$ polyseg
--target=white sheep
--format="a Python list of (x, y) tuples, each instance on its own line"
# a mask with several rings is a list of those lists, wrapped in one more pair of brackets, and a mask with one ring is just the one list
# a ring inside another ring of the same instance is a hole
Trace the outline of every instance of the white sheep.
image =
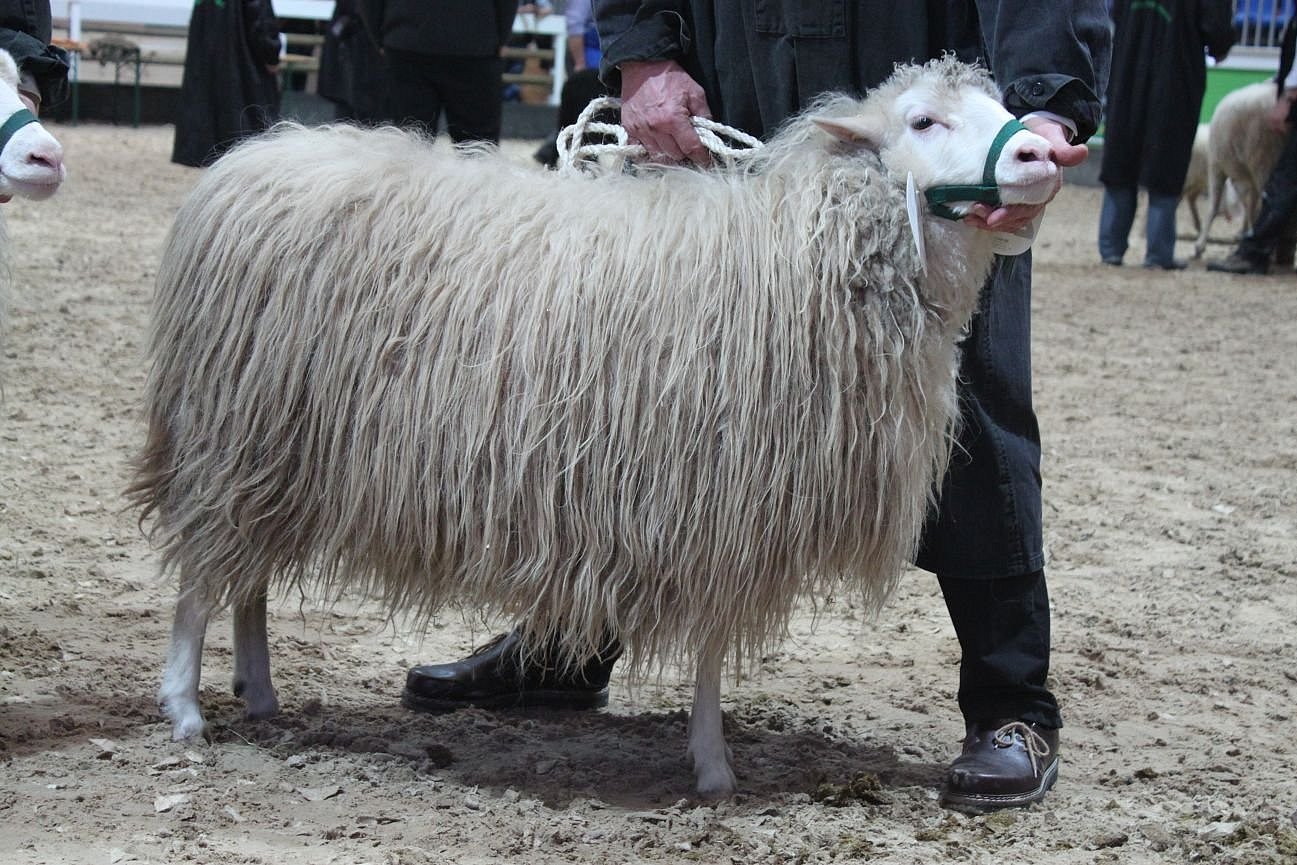
[(1202, 223), (1196, 201), (1207, 192), (1207, 171), (1210, 125), (1203, 123), (1197, 127), (1191, 151), (1191, 157), (1181, 193), (1182, 200), (1188, 205), (1194, 228), (1194, 236), (1196, 237), (1201, 228)]
[(11, 55), (0, 48), (0, 149), (0, 195), (21, 197), (37, 200), (48, 198), (56, 192), (66, 176), (61, 145), (36, 119), (20, 100), (18, 91), (19, 71)]
[[(1193, 237), (1196, 238), (1203, 225), (1197, 205), (1198, 199), (1207, 194), (1210, 124), (1203, 123), (1198, 125), (1191, 152), (1191, 158), (1182, 191), (1182, 198), (1188, 206), (1193, 224)], [(1242, 206), (1232, 181), (1226, 179), (1220, 213), (1229, 221), (1242, 218)]]
[[(253, 718), (279, 711), (269, 669), (265, 612), (268, 585), (310, 583), (327, 593), (358, 586), (421, 618), (452, 601), (491, 609), (529, 624), (528, 643), (558, 638), (578, 664), (614, 633), (631, 650), (636, 669), (673, 659), (698, 665), (689, 743), (700, 794), (724, 797), (736, 785), (721, 727), (720, 678), (725, 656), (749, 663), (782, 634), (796, 599), (851, 587), (876, 609), (908, 560), (947, 457), (956, 407), (957, 348), (992, 262), (994, 237), (955, 220), (918, 216), (929, 259), (922, 262), (907, 216), (907, 174), (923, 189), (981, 182), (990, 145), (1010, 119), (984, 72), (946, 59), (903, 69), (863, 102), (836, 96), (793, 121), (745, 165), (703, 172), (679, 167), (591, 179), (538, 172), (486, 151), (464, 159), (399, 129), (281, 127), (226, 154), (201, 179), (174, 222), (158, 277), (146, 401), (148, 437), (131, 491), (160, 546), (163, 569), (179, 571), (180, 594), (159, 700), (178, 740), (204, 730), (198, 694), (203, 637), (212, 611), (233, 605), (235, 687)], [(1060, 183), (1045, 140), (1022, 129), (988, 168), (1005, 203), (1044, 203)]]
[(1241, 202), (1244, 231), (1250, 229), (1259, 210), (1262, 192), (1283, 144), (1283, 135), (1269, 126), (1267, 116), (1276, 99), (1275, 82), (1258, 82), (1232, 91), (1223, 98), (1213, 112), (1208, 143), (1207, 180), (1208, 207), (1206, 216), (1199, 227), (1192, 257), (1200, 258), (1207, 244), (1211, 225), (1227, 202), (1226, 183), (1231, 182)]

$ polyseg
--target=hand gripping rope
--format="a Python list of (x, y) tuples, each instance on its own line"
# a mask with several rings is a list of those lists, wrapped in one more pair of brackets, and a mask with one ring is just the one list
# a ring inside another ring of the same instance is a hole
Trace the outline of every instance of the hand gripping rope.
[[(579, 172), (601, 156), (613, 156), (618, 160), (614, 169), (619, 171), (626, 159), (644, 159), (648, 154), (644, 147), (630, 143), (626, 130), (618, 124), (595, 121), (594, 116), (602, 110), (620, 109), (621, 100), (614, 97), (601, 97), (590, 102), (573, 124), (564, 128), (558, 135), (557, 146), (559, 152), (558, 167), (563, 174)], [(690, 119), (704, 146), (714, 155), (731, 164), (741, 160), (755, 149), (764, 146), (760, 140), (741, 131), (705, 118), (695, 116)], [(611, 136), (614, 143), (586, 143), (587, 136)]]

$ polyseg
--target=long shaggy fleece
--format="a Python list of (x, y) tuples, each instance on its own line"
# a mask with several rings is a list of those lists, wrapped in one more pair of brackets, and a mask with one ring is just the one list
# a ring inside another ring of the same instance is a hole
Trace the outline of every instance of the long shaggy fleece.
[[(149, 516), (167, 567), (180, 569), (182, 586), (220, 604), (273, 583), (314, 582), (326, 593), (344, 584), (380, 594), (393, 609), (428, 615), (450, 601), (489, 608), (563, 638), (578, 656), (618, 634), (640, 661), (686, 660), (711, 640), (750, 660), (783, 631), (795, 599), (850, 587), (878, 606), (912, 551), (936, 480), (945, 463), (955, 403), (956, 340), (972, 313), (991, 253), (964, 245), (921, 277), (905, 215), (904, 178), (888, 178), (876, 156), (837, 143), (804, 118), (795, 120), (745, 168), (704, 172), (682, 169), (591, 179), (537, 172), (488, 153), (465, 159), (402, 130), (284, 126), (229, 153), (206, 173), (174, 223), (158, 279), (147, 397), (148, 440), (131, 493)], [(838, 97), (815, 108), (824, 114), (860, 110), (853, 100)]]

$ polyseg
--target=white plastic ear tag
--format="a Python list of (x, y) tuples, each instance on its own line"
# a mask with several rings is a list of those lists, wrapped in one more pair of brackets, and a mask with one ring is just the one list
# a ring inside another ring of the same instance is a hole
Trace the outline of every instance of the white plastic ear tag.
[(1043, 213), (1041, 213), (1029, 224), (1014, 232), (998, 232), (994, 234), (993, 249), (995, 254), (1003, 256), (1016, 256), (1022, 254), (1031, 247), (1043, 219)]
[(926, 274), (926, 256), (925, 243), (921, 221), (921, 211), (918, 193), (912, 172), (907, 175), (906, 199), (908, 219), (918, 258), (922, 269)]

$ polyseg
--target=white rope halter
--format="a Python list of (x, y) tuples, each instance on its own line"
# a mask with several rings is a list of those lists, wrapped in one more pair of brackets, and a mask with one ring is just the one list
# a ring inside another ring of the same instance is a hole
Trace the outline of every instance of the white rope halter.
[[(565, 174), (582, 172), (603, 155), (617, 157), (613, 171), (620, 172), (626, 159), (644, 159), (648, 154), (643, 146), (630, 143), (628, 134), (622, 125), (595, 121), (594, 117), (598, 112), (609, 109), (620, 110), (621, 100), (614, 97), (601, 97), (591, 101), (581, 113), (576, 122), (560, 131), (557, 141), (559, 171)], [(741, 131), (705, 118), (695, 116), (690, 120), (704, 146), (730, 166), (752, 154), (754, 150), (763, 146), (760, 140)], [(604, 144), (586, 143), (586, 137), (594, 135), (611, 136), (614, 142)]]

